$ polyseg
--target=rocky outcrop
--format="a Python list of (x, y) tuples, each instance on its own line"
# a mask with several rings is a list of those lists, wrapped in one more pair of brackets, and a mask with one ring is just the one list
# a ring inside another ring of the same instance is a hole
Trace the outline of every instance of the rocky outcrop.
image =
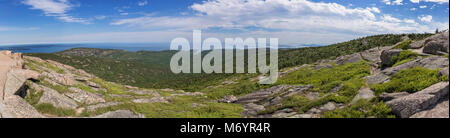
[(382, 73), (389, 76), (394, 74), (402, 70), (411, 68), (416, 67), (422, 67), (434, 70), (435, 69), (444, 68), (449, 66), (449, 59), (444, 57), (438, 56), (431, 56), (423, 59), (419, 59), (409, 62), (399, 65), (394, 67), (388, 68), (382, 71)]
[(447, 96), (447, 99), (443, 100), (436, 105), (432, 107), (431, 108), (417, 113), (411, 116), (410, 118), (449, 118), (449, 100)]
[(391, 50), (386, 50), (382, 51), (380, 58), (381, 60), (381, 65), (388, 65), (386, 66), (392, 65), (394, 61), (393, 62), (393, 58), (399, 55), (399, 53), (403, 50), (401, 49), (389, 49)]
[(365, 77), (365, 80), (367, 84), (379, 84), (384, 83), (390, 81), (390, 80), (389, 76), (386, 75), (382, 73), (376, 73), (376, 74)]
[(43, 117), (36, 109), (27, 103), (23, 98), (26, 93), (27, 87), (25, 83), (28, 79), (38, 79), (40, 75), (35, 72), (22, 69), (24, 62), (22, 58), (22, 54), (18, 53), (13, 53), (10, 51), (0, 51), (0, 116), (4, 118), (22, 118), (26, 117), (31, 118), (38, 118)]
[(360, 100), (364, 99), (369, 100), (375, 97), (374, 93), (370, 88), (366, 87), (363, 87), (359, 89), (358, 93), (353, 99), (351, 102), (351, 104), (355, 103)]
[(361, 53), (356, 53), (354, 54), (349, 55), (338, 57), (336, 60), (336, 64), (341, 65), (345, 64), (346, 63), (352, 63), (357, 62), (361, 60), (362, 60), (362, 58), (360, 54)]
[(101, 95), (97, 94), (90, 93), (75, 87), (70, 87), (69, 90), (73, 92), (64, 93), (64, 95), (80, 103), (87, 104), (89, 105), (92, 104), (100, 103), (105, 102), (105, 101)]
[(97, 118), (144, 118), (144, 116), (140, 114), (136, 114), (128, 110), (116, 110), (118, 111), (113, 111), (105, 113), (101, 115), (94, 117)]
[(448, 98), (449, 86), (449, 82), (440, 82), (418, 92), (389, 101), (386, 103), (392, 108), (392, 112), (399, 116), (403, 118), (407, 118), (411, 116), (424, 110), (426, 110), (433, 106), (434, 106), (442, 99)]
[(444, 32), (432, 36), (426, 39), (424, 44), (423, 53), (433, 54), (436, 55), (449, 52), (449, 32)]
[(67, 97), (52, 89), (44, 86), (37, 86), (42, 88), (43, 94), (38, 103), (38, 104), (42, 104), (45, 103), (53, 105), (55, 107), (59, 108), (72, 109), (76, 109), (78, 106), (76, 102), (68, 97)]

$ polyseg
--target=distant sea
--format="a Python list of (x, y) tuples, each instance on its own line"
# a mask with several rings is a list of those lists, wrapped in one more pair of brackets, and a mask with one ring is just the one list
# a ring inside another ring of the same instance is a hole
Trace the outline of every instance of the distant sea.
[(136, 44), (128, 43), (92, 43), (88, 44), (36, 44), (18, 45), (4, 46), (0, 46), (0, 50), (9, 50), (14, 52), (27, 53), (51, 53), (58, 52), (74, 48), (90, 48), (111, 49), (124, 50), (133, 52), (145, 50), (146, 51), (158, 51), (169, 50), (170, 46), (169, 44), (157, 43), (146, 44), (142, 43), (134, 43)]
[[(27, 53), (53, 53), (62, 51), (74, 48), (91, 48), (108, 49), (112, 49), (123, 50), (132, 52), (143, 51), (160, 51), (169, 50), (170, 48), (170, 44), (168, 43), (90, 43), (88, 44), (36, 44), (16, 45), (4, 46), (0, 46), (0, 50), (9, 50), (14, 52)], [(320, 45), (310, 45), (294, 46), (280, 45), (279, 48), (282, 49), (296, 48), (309, 47), (313, 47), (322, 46)]]

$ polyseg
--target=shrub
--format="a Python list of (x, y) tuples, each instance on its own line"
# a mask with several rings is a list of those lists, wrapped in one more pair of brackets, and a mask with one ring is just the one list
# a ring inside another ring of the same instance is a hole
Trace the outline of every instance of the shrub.
[(371, 88), (374, 91), (378, 94), (380, 94), (384, 92), (392, 93), (393, 92), (405, 92), (413, 93), (419, 91), (428, 87), (440, 81), (441, 80), (437, 77), (438, 73), (438, 70), (431, 70), (421, 67), (417, 67), (413, 68), (401, 71), (398, 73), (391, 76), (391, 81), (386, 83), (372, 85)]
[(391, 62), (389, 62), (393, 64), (390, 65), (385, 65), (385, 67), (397, 66), (410, 61), (414, 60), (419, 56), (418, 54), (407, 50), (404, 50), (400, 52), (399, 55), (392, 57)]
[(400, 49), (407, 50), (409, 45), (413, 42), (410, 40), (402, 42), (393, 48), (398, 49)]

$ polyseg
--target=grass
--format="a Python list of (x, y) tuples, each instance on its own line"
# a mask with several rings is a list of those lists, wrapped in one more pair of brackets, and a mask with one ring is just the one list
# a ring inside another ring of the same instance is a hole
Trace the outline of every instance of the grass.
[(323, 93), (326, 93), (340, 84), (346, 81), (356, 78), (362, 78), (366, 76), (370, 75), (370, 64), (365, 61), (358, 61), (360, 62), (346, 64), (338, 66), (334, 64), (332, 68), (325, 68), (318, 70), (313, 69), (309, 67), (300, 69), (289, 74), (283, 77), (278, 80), (277, 84), (305, 85), (312, 84), (315, 88), (312, 90)]
[(385, 92), (389, 93), (400, 92), (406, 92), (413, 93), (419, 91), (428, 87), (434, 84), (443, 80), (445, 78), (439, 78), (437, 77), (438, 73), (438, 70), (431, 70), (421, 67), (417, 67), (413, 68), (401, 71), (398, 73), (391, 76), (391, 81), (386, 83), (380, 84), (370, 85), (371, 89), (378, 95), (383, 93)]
[[(240, 105), (236, 104), (216, 103), (204, 103), (209, 101), (206, 99), (193, 96), (182, 96), (178, 97), (173, 97), (170, 103), (142, 103), (138, 104), (129, 102), (120, 105), (103, 108), (97, 110), (93, 112), (86, 112), (82, 114), (85, 116), (91, 116), (101, 114), (109, 111), (122, 110), (130, 110), (136, 113), (142, 114), (149, 118), (237, 118), (242, 117), (240, 113), (244, 110)], [(204, 104), (204, 106), (200, 106), (194, 107), (191, 106), (192, 103), (197, 103)]]
[[(348, 103), (357, 95), (358, 91), (364, 84), (363, 76), (364, 77), (370, 74), (370, 68), (368, 62), (364, 61), (360, 61), (353, 63), (349, 63), (342, 65), (334, 65), (333, 68), (327, 69), (326, 68), (318, 70), (315, 70), (311, 68), (303, 68), (286, 75), (285, 77), (279, 79), (278, 84), (303, 85), (311, 84), (315, 87), (310, 92), (318, 92), (325, 96), (313, 101), (311, 101), (300, 96), (295, 96), (292, 98), (288, 98), (284, 100), (282, 106), (275, 106), (269, 107), (265, 110), (257, 114), (268, 114), (286, 108), (292, 108), (296, 111), (300, 113), (306, 112), (310, 109), (324, 104), (328, 102), (344, 103)], [(329, 94), (328, 92), (332, 89), (342, 83), (342, 86), (338, 92)]]
[(349, 107), (346, 107), (342, 109), (338, 109), (331, 111), (325, 112), (322, 117), (325, 118), (369, 118), (373, 117), (378, 118), (395, 118), (395, 116), (391, 113), (391, 109), (385, 104), (382, 102), (374, 103), (370, 101), (366, 100), (359, 100), (354, 104)]
[[(25, 96), (25, 100), (31, 105), (36, 105), (39, 101), (43, 94), (43, 91), (36, 91), (35, 89), (31, 88), (30, 88), (27, 94), (27, 96)], [(30, 85), (30, 81), (28, 81), (26, 82), (29, 87)]]
[(408, 41), (401, 42), (401, 43), (394, 47), (394, 49), (400, 49), (407, 50), (409, 45), (412, 43), (412, 40), (408, 40)]
[(35, 105), (36, 110), (40, 112), (40, 113), (53, 115), (61, 117), (74, 116), (76, 116), (76, 112), (74, 110), (70, 109), (57, 108), (55, 107), (51, 104), (44, 103), (42, 104)]

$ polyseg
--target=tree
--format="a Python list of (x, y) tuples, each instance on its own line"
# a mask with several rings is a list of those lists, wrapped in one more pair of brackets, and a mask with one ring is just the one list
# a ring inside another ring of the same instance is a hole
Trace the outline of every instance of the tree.
[(435, 34), (438, 34), (439, 32), (438, 27), (435, 32)]

